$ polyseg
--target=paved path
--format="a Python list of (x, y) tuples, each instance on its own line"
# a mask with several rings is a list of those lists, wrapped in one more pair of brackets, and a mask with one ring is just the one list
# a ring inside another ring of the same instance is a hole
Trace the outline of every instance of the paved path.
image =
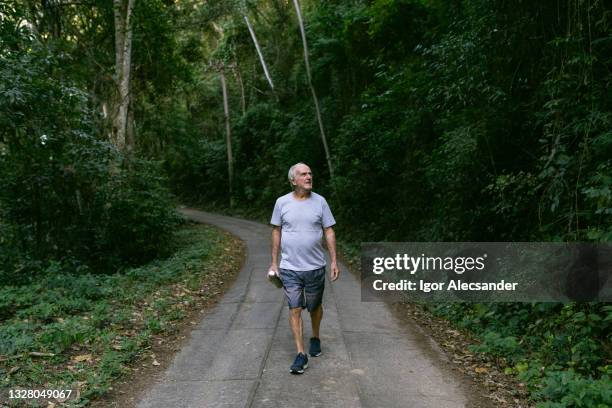
[[(162, 379), (143, 394), (137, 407), (147, 408), (198, 407), (224, 407), (343, 408), (373, 407), (457, 408), (466, 406), (466, 399), (461, 387), (439, 368), (441, 357), (422, 352), (424, 336), (396, 320), (384, 303), (360, 303), (359, 281), (340, 264), (341, 278), (332, 284), (327, 280), (324, 298), (324, 316), (321, 328), (323, 355), (309, 360), (309, 367), (303, 375), (290, 375), (289, 368), (295, 355), (294, 346), (288, 323), (288, 310), (281, 290), (274, 287), (264, 279), (270, 261), (269, 246), (270, 228), (258, 223), (186, 209), (182, 212), (193, 220), (219, 226), (244, 240), (247, 247), (247, 259), (234, 284), (215, 307), (192, 332), (189, 342), (177, 355)], [(310, 319), (305, 312), (305, 339), (310, 338)]]

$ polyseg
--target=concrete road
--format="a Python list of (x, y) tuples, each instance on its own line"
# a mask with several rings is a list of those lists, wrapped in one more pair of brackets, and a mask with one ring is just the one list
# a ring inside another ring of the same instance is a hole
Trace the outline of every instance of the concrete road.
[[(265, 278), (270, 259), (270, 227), (254, 222), (185, 209), (184, 215), (195, 221), (219, 226), (244, 240), (247, 247), (247, 259), (233, 286), (192, 332), (189, 342), (177, 355), (161, 381), (140, 396), (138, 408), (199, 407), (308, 408), (342, 407), (348, 408), (369, 407), (459, 408), (467, 406), (466, 394), (457, 381), (442, 369), (444, 357), (438, 352), (423, 352), (431, 347), (422, 343), (431, 341), (417, 330), (397, 321), (386, 305), (381, 303), (361, 303), (359, 281), (340, 264), (341, 276), (334, 284), (327, 280), (324, 299), (324, 316), (321, 328), (323, 355), (309, 359), (309, 367), (303, 375), (290, 375), (289, 368), (295, 356), (294, 344), (288, 324), (288, 311), (282, 291), (269, 284)], [(308, 313), (304, 313), (305, 342), (310, 336), (310, 321)]]

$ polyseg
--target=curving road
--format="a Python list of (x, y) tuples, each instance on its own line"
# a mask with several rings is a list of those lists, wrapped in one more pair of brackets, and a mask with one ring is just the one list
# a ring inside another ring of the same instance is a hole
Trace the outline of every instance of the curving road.
[[(140, 397), (138, 407), (146, 408), (193, 407), (257, 407), (309, 408), (344, 407), (458, 408), (467, 406), (466, 394), (457, 381), (442, 368), (444, 358), (440, 352), (425, 352), (428, 340), (417, 330), (397, 321), (386, 305), (381, 303), (361, 303), (359, 281), (340, 264), (341, 278), (332, 284), (327, 280), (324, 301), (324, 317), (321, 329), (323, 355), (317, 358), (311, 358), (305, 374), (297, 376), (289, 374), (289, 367), (295, 356), (294, 345), (288, 323), (288, 312), (282, 291), (269, 284), (264, 278), (270, 261), (270, 228), (259, 223), (183, 208), (183, 214), (194, 221), (216, 225), (241, 238), (247, 245), (247, 259), (233, 286), (192, 332), (188, 344), (176, 355), (172, 364), (163, 377)], [(310, 323), (308, 314), (304, 313), (305, 340), (310, 337)]]

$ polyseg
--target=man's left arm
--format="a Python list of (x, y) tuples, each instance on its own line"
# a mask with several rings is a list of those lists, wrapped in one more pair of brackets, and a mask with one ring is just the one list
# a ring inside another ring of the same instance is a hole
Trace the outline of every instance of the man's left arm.
[(327, 246), (331, 260), (330, 275), (332, 282), (338, 279), (340, 271), (337, 265), (336, 240), (334, 231), (332, 227), (324, 228), (324, 233), (326, 241)]

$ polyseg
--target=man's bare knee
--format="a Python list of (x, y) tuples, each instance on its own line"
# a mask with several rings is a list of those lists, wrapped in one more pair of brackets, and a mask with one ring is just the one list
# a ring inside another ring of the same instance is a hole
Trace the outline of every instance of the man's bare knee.
[(309, 312), (311, 316), (316, 316), (320, 314), (322, 314), (323, 310), (322, 304), (321, 304), (314, 309)]

